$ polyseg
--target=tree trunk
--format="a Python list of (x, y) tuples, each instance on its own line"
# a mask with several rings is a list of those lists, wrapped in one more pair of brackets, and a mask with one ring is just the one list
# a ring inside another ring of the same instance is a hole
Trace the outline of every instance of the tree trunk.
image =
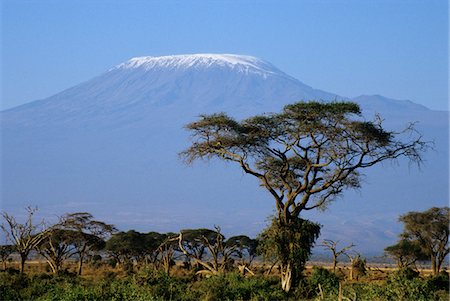
[(336, 273), (337, 262), (337, 258), (335, 256), (333, 259), (333, 273)]
[(80, 255), (79, 261), (78, 264), (78, 275), (81, 275), (82, 273), (83, 260), (83, 256)]
[(436, 260), (436, 256), (434, 254), (432, 255), (431, 256), (432, 271), (432, 275), (435, 276), (437, 275), (437, 269)]
[(21, 258), (20, 270), (20, 274), (24, 274), (25, 263), (27, 258), (27, 255), (23, 254), (20, 254)]
[(285, 292), (289, 292), (291, 289), (295, 279), (295, 272), (293, 267), (291, 263), (287, 263), (286, 265), (281, 264), (281, 282), (282, 288)]
[(164, 270), (168, 277), (169, 275), (170, 277), (170, 259), (168, 260), (164, 260)]
[(444, 257), (440, 255), (437, 258), (437, 265), (436, 274), (437, 276), (440, 272), (442, 264), (445, 258), (446, 257)]

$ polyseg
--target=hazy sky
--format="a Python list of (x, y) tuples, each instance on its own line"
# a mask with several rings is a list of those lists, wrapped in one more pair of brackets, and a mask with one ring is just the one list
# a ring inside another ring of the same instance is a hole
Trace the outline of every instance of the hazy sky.
[(36, 1), (2, 0), (1, 5), (2, 71), (1, 108), (4, 109), (46, 97), (100, 74), (115, 65), (134, 56), (197, 53), (229, 53), (253, 55), (265, 59), (287, 73), (314, 87), (345, 96), (356, 96), (362, 94), (381, 94), (388, 97), (412, 100), (434, 109), (448, 109), (448, 0), (415, 0), (281, 1), (116, 1), (74, 0)]

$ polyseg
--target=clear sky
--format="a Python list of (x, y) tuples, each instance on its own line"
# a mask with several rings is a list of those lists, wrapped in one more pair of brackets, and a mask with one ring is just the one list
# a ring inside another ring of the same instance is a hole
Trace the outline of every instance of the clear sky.
[(1, 4), (1, 84), (1, 110), (46, 97), (98, 75), (115, 65), (132, 57), (148, 55), (152, 56), (194, 53), (230, 53), (251, 55), (265, 59), (287, 73), (313, 87), (350, 97), (362, 94), (380, 94), (392, 98), (409, 99), (435, 109), (448, 110), (448, 41), (449, 37), (448, 22), (449, 9), (447, 0), (367, 0), (327, 1), (321, 0), (299, 1), (211, 1), (151, 1), (41, 0), (37, 1), (3, 0)]

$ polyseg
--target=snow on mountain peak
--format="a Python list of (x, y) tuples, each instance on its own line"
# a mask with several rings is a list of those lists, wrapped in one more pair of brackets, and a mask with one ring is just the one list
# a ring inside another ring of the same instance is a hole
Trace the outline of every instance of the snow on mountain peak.
[(163, 68), (172, 69), (201, 68), (205, 68), (217, 66), (220, 67), (226, 67), (247, 73), (261, 73), (265, 74), (272, 73), (283, 73), (271, 64), (255, 57), (251, 56), (228, 54), (192, 54), (188, 55), (176, 55), (155, 57), (151, 56), (135, 57), (115, 67), (114, 69), (131, 69), (142, 68), (146, 70)]

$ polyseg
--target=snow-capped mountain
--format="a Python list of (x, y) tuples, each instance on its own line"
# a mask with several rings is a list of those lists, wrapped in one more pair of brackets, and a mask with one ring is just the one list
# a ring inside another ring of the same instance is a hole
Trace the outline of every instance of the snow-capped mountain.
[[(95, 78), (43, 100), (38, 101), (10, 110), (4, 117), (6, 122), (17, 125), (44, 126), (55, 123), (71, 124), (96, 122), (96, 127), (99, 123), (115, 124), (117, 118), (121, 121), (132, 121), (129, 119), (148, 118), (148, 112), (166, 108), (173, 108), (186, 114), (186, 109), (195, 116), (204, 111), (231, 110), (236, 113), (250, 111), (255, 107), (262, 107), (266, 109), (279, 110), (280, 100), (307, 99), (335, 99), (337, 95), (314, 89), (289, 76), (265, 61), (248, 56), (203, 54), (156, 57), (143, 57), (133, 58), (109, 70), (105, 73)], [(31, 124), (29, 117), (32, 110), (34, 116)]]
[[(234, 234), (244, 233), (254, 235), (263, 228), (267, 216), (273, 212), (273, 201), (254, 179), (245, 175), (235, 166), (221, 162), (199, 163), (191, 167), (184, 166), (176, 154), (189, 145), (188, 133), (182, 128), (185, 124), (194, 120), (201, 114), (223, 111), (239, 118), (261, 113), (278, 111), (286, 104), (301, 100), (341, 100), (350, 98), (315, 89), (284, 73), (271, 64), (255, 57), (229, 54), (197, 54), (157, 57), (145, 57), (133, 58), (112, 68), (99, 76), (47, 98), (1, 112), (2, 146), (2, 209), (12, 212), (18, 212), (28, 205), (38, 205), (46, 215), (86, 210), (124, 230), (131, 228), (143, 231), (175, 231), (184, 228), (221, 226), (225, 233)], [(399, 167), (381, 166), (367, 172), (366, 182), (360, 193), (348, 192), (325, 213), (311, 213), (308, 217), (324, 224), (322, 238), (347, 240), (350, 232), (355, 244), (378, 251), (395, 240), (400, 227), (395, 218), (408, 211), (446, 205), (448, 200), (448, 112), (434, 111), (409, 101), (392, 100), (378, 95), (357, 97), (352, 99), (360, 104), (369, 119), (379, 112), (386, 120), (386, 125), (392, 129), (400, 129), (410, 122), (419, 121), (418, 128), (427, 140), (436, 140), (435, 150), (424, 156), (427, 161), (420, 171), (403, 163)]]

